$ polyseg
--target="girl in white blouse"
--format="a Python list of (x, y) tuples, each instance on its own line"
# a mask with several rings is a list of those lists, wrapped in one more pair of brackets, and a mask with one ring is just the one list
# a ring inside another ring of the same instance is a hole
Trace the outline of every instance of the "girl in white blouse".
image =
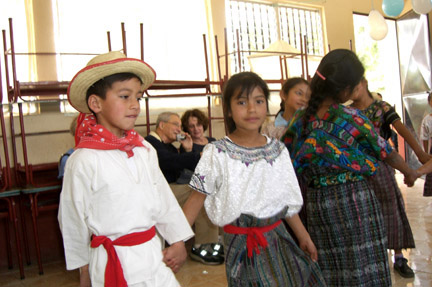
[[(224, 115), (229, 135), (220, 140), (207, 144), (189, 185), (195, 189), (183, 208), (189, 223), (193, 223), (203, 204), (211, 221), (215, 224), (224, 228), (224, 236), (226, 273), (229, 286), (326, 286), (317, 263), (317, 251), (308, 233), (297, 215), (303, 203), (299, 187), (287, 149), (281, 142), (261, 134), (260, 129), (267, 115), (269, 91), (266, 83), (257, 75), (251, 72), (242, 72), (231, 77), (223, 91)], [(285, 219), (296, 235), (299, 246), (293, 241), (281, 219)]]

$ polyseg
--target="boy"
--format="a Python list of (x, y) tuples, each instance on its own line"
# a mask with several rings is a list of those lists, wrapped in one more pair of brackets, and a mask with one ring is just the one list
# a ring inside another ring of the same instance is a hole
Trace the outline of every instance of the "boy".
[[(425, 152), (429, 153), (431, 149), (430, 148), (429, 141), (430, 143), (430, 138), (432, 138), (432, 113), (427, 113), (422, 120), (422, 121), (420, 129), (420, 140), (422, 141), (424, 150)], [(431, 108), (432, 106), (432, 91), (428, 96), (427, 101), (428, 99), (428, 104)]]
[[(420, 139), (423, 143), (423, 147), (425, 152), (432, 154), (432, 148), (430, 144), (430, 140), (432, 137), (432, 113), (428, 113), (423, 119), (421, 124), (420, 131)], [(423, 196), (432, 196), (432, 173), (427, 173), (426, 176), (424, 186)], [(431, 108), (432, 106), (432, 92), (430, 92), (427, 99), (428, 100), (428, 104)]]
[[(158, 166), (158, 161), (155, 149), (132, 129), (140, 112), (139, 102), (143, 93), (155, 80), (155, 71), (143, 61), (127, 58), (121, 52), (112, 52), (94, 57), (72, 80), (68, 89), (68, 100), (74, 108), (81, 112), (77, 124), (75, 152), (69, 158), (66, 165), (58, 217), (63, 237), (67, 270), (80, 268), (80, 286), (179, 286), (172, 271), (177, 272), (188, 256), (183, 242), (193, 236), (193, 232)], [(171, 246), (161, 252), (161, 242), (155, 234), (155, 227)]]

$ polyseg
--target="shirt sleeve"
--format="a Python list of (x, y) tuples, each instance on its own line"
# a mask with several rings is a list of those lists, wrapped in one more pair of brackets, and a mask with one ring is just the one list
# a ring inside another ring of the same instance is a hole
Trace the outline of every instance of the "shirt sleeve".
[(385, 123), (392, 124), (396, 121), (401, 119), (400, 117), (395, 110), (389, 103), (385, 102), (383, 102), (384, 118)]
[(64, 175), (64, 173), (66, 162), (68, 158), (71, 155), (67, 154), (63, 154), (60, 159), (58, 167), (59, 173), (57, 178), (60, 179), (62, 179)]
[[(287, 128), (283, 135), (282, 135), (280, 140), (284, 143), (289, 153), (292, 160), (294, 160), (299, 146), (297, 140), (298, 142), (298, 137), (300, 136), (303, 131), (303, 123), (302, 118), (304, 111), (305, 110), (299, 110), (294, 114), (293, 118)], [(294, 167), (296, 167), (295, 164)]]
[(91, 234), (87, 226), (86, 221), (89, 204), (89, 200), (88, 196), (90, 188), (91, 178), (91, 168), (73, 160), (75, 155), (71, 155), (66, 163), (65, 174), (63, 180), (63, 184), (60, 199), (58, 215), (58, 219), (63, 239), (66, 263), (67, 270), (72, 270), (83, 266), (89, 264), (89, 256), (90, 240)]
[(199, 162), (196, 168), (189, 184), (190, 187), (197, 191), (207, 195), (211, 195), (218, 191), (222, 184), (222, 175), (223, 177), (222, 169), (217, 157), (218, 152), (216, 146), (213, 144), (207, 144), (204, 149), (203, 153)]
[(287, 204), (289, 208), (287, 209), (286, 217), (291, 217), (294, 215), (299, 213), (301, 208), (303, 205), (303, 199), (295, 170), (294, 169), (287, 149), (286, 148), (282, 151), (280, 156), (284, 163), (285, 176), (289, 182), (289, 186), (286, 187), (290, 194), (289, 198), (286, 198)]
[(151, 178), (157, 193), (160, 197), (161, 206), (161, 210), (156, 219), (156, 228), (165, 240), (170, 244), (180, 241), (185, 241), (194, 236), (194, 234), (168, 183), (165, 178), (159, 167), (157, 155), (153, 147), (150, 147), (148, 167), (151, 173)]
[(200, 152), (187, 152), (181, 153), (171, 144), (165, 144), (161, 142), (153, 136), (149, 135), (145, 139), (153, 146), (157, 153), (158, 160), (160, 169), (162, 170), (166, 178), (169, 183), (175, 182), (178, 177), (183, 169), (194, 170), (200, 158)]
[(429, 122), (428, 118), (429, 119), (430, 118), (428, 114), (427, 116), (423, 118), (420, 129), (420, 140), (429, 140), (429, 139), (431, 136), (430, 128), (428, 124)]

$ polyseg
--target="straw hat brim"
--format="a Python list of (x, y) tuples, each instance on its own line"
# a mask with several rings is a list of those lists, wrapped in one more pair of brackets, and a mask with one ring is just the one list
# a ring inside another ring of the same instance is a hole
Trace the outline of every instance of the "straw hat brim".
[(120, 73), (133, 73), (141, 79), (143, 91), (149, 88), (153, 83), (155, 81), (156, 75), (155, 71), (147, 64), (139, 59), (129, 58), (120, 58), (116, 59), (91, 65), (85, 67), (76, 74), (70, 83), (68, 89), (68, 100), (73, 107), (80, 112), (85, 113), (92, 113), (88, 108), (86, 101), (86, 94), (91, 85), (103, 78), (112, 75)]

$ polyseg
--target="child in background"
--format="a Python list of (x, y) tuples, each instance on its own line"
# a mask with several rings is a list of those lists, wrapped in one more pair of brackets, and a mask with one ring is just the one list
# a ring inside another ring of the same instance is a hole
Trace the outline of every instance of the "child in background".
[[(281, 103), (280, 104), (281, 109), (277, 114), (274, 121), (264, 125), (261, 131), (262, 133), (280, 140), (283, 135), (286, 131), (295, 112), (306, 107), (310, 98), (310, 89), (309, 82), (300, 77), (295, 77), (289, 79), (284, 83), (280, 92)], [(306, 188), (304, 185), (304, 180), (301, 176), (297, 174), (297, 177), (303, 198), (306, 202)], [(299, 213), (299, 215), (303, 223), (307, 229), (306, 211), (305, 213), (304, 205)], [(291, 232), (290, 228), (287, 229)]]
[(289, 79), (284, 83), (280, 92), (281, 103), (280, 104), (281, 109), (278, 112), (276, 116), (274, 121), (264, 125), (262, 129), (262, 133), (274, 138), (279, 139), (285, 132), (295, 112), (299, 109), (306, 107), (308, 102), (310, 98), (310, 92), (309, 83), (304, 79), (299, 77), (295, 77)]
[(383, 160), (404, 174), (408, 185), (412, 186), (418, 176), (390, 146), (387, 142), (376, 133), (371, 122), (357, 110), (343, 105), (357, 92), (364, 73), (363, 65), (352, 51), (344, 49), (335, 49), (328, 53), (321, 61), (311, 82), (311, 98), (306, 109), (296, 113), (286, 133), (282, 138), (290, 152), (295, 170), (307, 180), (307, 196), (306, 207), (308, 231), (318, 250), (318, 262), (328, 286), (392, 286), (387, 255), (387, 246), (384, 223), (380, 207), (372, 189), (365, 178), (374, 174), (377, 168), (376, 158)]
[[(80, 268), (80, 278), (81, 286), (180, 286), (169, 267), (176, 273), (187, 258), (184, 241), (192, 237), (193, 233), (167, 182), (159, 168), (157, 155), (153, 147), (133, 130), (137, 118), (140, 112), (140, 101), (144, 91), (155, 81), (155, 71), (142, 60), (127, 58), (121, 52), (112, 52), (94, 57), (71, 81), (68, 90), (68, 99), (72, 106), (82, 113), (78, 118), (76, 138), (77, 147), (66, 163), (58, 216), (64, 244), (67, 270)], [(156, 229), (171, 246), (162, 251), (161, 242), (156, 235)]]
[[(64, 175), (64, 171), (67, 159), (68, 159), (70, 155), (74, 152), (75, 148), (70, 148), (66, 153), (62, 154), (62, 155), (60, 158), (58, 167), (59, 173), (57, 178), (60, 179), (62, 179)], [(70, 132), (73, 137), (75, 137), (75, 136), (77, 121), (78, 116), (77, 116), (75, 117), (74, 117), (70, 125)]]
[[(257, 75), (251, 72), (242, 72), (231, 77), (223, 91), (223, 109), (229, 135), (220, 140), (207, 144), (189, 185), (195, 190), (190, 196), (183, 209), (191, 225), (194, 221), (200, 209), (204, 204), (211, 222), (224, 228), (224, 235), (226, 274), (229, 286), (325, 286), (319, 267), (315, 262), (317, 253), (315, 247), (297, 214), (302, 206), (302, 200), (296, 177), (287, 150), (280, 141), (261, 134), (260, 129), (267, 115), (269, 91), (266, 83)], [(300, 249), (296, 244), (281, 221), (285, 217), (299, 240)]]
[[(425, 175), (426, 174), (431, 174), (432, 172), (432, 159), (428, 161), (428, 162), (421, 166), (416, 170), (419, 174), (421, 176)], [(424, 196), (432, 196), (430, 195), (425, 195), (424, 193)]]
[[(432, 114), (427, 114), (423, 119), (421, 124), (420, 131), (420, 138), (423, 142), (424, 151), (429, 153), (432, 154), (432, 145), (430, 144), (430, 140), (432, 137)], [(424, 186), (423, 196), (432, 196), (432, 173), (428, 173), (427, 172), (425, 181)], [(429, 93), (428, 98), (428, 103), (432, 108), (432, 93)]]
[[(394, 250), (394, 268), (402, 277), (409, 278), (413, 277), (414, 273), (408, 265), (408, 260), (403, 256), (402, 249), (415, 248), (415, 244), (412, 231), (405, 211), (405, 207), (403, 198), (395, 177), (395, 172), (393, 168), (383, 161), (378, 161), (379, 167), (376, 174), (368, 179), (381, 206), (387, 233), (387, 248)], [(384, 101), (380, 100), (375, 100), (369, 90), (367, 80), (363, 77), (357, 93), (351, 98), (352, 102), (351, 106), (361, 111), (372, 123), (377, 133), (387, 141), (391, 138), (392, 125), (413, 150), (422, 164), (425, 164), (430, 158), (429, 154), (425, 153), (412, 134), (401, 121), (399, 116), (391, 105)]]

